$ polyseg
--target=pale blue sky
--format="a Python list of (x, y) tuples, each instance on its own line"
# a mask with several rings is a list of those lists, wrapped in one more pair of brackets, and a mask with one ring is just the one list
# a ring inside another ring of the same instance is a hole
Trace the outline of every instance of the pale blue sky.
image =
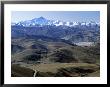
[(18, 22), (22, 21), (29, 20), (36, 18), (38, 18), (42, 16), (47, 19), (52, 20), (58, 20), (67, 21), (71, 21), (75, 22), (73, 21), (80, 22), (90, 22), (88, 21), (100, 22), (100, 12), (98, 11), (13, 11), (11, 15), (11, 19), (12, 21), (10, 22)]

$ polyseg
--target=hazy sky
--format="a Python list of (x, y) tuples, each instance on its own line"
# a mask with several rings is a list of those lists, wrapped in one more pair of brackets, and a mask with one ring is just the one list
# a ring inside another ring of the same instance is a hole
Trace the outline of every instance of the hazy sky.
[(41, 17), (41, 16), (47, 19), (52, 20), (58, 20), (67, 21), (71, 21), (75, 22), (73, 21), (80, 22), (90, 22), (88, 21), (100, 22), (100, 12), (98, 11), (13, 11), (11, 15), (11, 18), (12, 22), (17, 22), (21, 21), (30, 20), (32, 19)]

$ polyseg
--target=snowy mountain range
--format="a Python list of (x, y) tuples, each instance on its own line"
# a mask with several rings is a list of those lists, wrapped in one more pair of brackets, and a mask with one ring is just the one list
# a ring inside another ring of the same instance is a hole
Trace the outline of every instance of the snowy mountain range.
[(68, 21), (64, 22), (66, 21), (54, 20), (49, 20), (41, 16), (42, 17), (36, 18), (35, 18), (31, 20), (22, 21), (17, 23), (13, 23), (10, 25), (15, 26), (20, 26), (29, 27), (42, 26), (48, 25), (51, 26), (67, 26), (71, 27), (80, 26), (100, 26), (100, 24), (95, 22), (90, 21), (92, 22), (70, 22)]
[(54, 41), (55, 39), (66, 40), (68, 42), (74, 43), (81, 42), (95, 42), (100, 41), (100, 25), (99, 23), (91, 22), (90, 23), (84, 22), (66, 22), (58, 20), (49, 20), (43, 17), (39, 17), (41, 18), (35, 18), (31, 20), (24, 21), (16, 23), (12, 23), (11, 30), (11, 36), (15, 38), (25, 37), (27, 37), (25, 38), (30, 37), (38, 39), (38, 38), (43, 40), (46, 39), (46, 41), (50, 40), (50, 38)]

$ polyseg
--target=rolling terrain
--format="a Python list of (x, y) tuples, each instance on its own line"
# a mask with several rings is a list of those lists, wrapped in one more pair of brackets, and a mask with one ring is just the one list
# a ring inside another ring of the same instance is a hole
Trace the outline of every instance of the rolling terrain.
[[(85, 73), (87, 74), (83, 76), (91, 76), (91, 73), (93, 73), (99, 70), (100, 69), (99, 65), (100, 65), (99, 59), (100, 60), (99, 46), (98, 42), (95, 46), (85, 46), (83, 47), (75, 45), (71, 45), (64, 42), (56, 41), (58, 42), (48, 41), (44, 41), (41, 39), (35, 40), (37, 39), (16, 38), (17, 39), (12, 39), (12, 67), (15, 66), (23, 67), (34, 70), (33, 73), (36, 69), (38, 76), (44, 77), (49, 76), (47, 77), (56, 76), (54, 77), (61, 76), (75, 76), (75, 75), (79, 77), (83, 75), (80, 75)], [(23, 76), (21, 75), (15, 74), (12, 76)], [(12, 68), (12, 73), (15, 73), (14, 69)], [(68, 73), (69, 75), (62, 74), (64, 72), (64, 73)], [(76, 70), (77, 67), (79, 71), (76, 73), (77, 71)], [(80, 72), (84, 70), (84, 73)], [(88, 69), (89, 70), (92, 71), (89, 73)], [(71, 72), (74, 71), (74, 68), (75, 70), (75, 72)], [(94, 65), (93, 66), (93, 67), (90, 66)], [(81, 70), (81, 71), (79, 70), (80, 68)], [(69, 69), (70, 71), (67, 70)], [(73, 75), (71, 74), (74, 73)], [(85, 70), (86, 68), (87, 70)], [(62, 73), (60, 74), (58, 73)], [(33, 75), (32, 73), (31, 75)], [(98, 75), (99, 77), (99, 74)]]

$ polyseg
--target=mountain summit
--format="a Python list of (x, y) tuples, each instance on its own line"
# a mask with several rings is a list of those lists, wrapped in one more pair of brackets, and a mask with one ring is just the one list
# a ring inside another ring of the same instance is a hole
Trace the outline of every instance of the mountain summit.
[(32, 19), (31, 22), (32, 20), (39, 21), (47, 21), (47, 19), (41, 16), (42, 17)]
[(48, 20), (45, 18), (41, 16), (42, 17), (32, 19), (31, 22), (31, 24), (40, 25), (47, 25), (49, 21), (50, 20)]
[(36, 19), (42, 20), (44, 20), (46, 19), (42, 16)]

